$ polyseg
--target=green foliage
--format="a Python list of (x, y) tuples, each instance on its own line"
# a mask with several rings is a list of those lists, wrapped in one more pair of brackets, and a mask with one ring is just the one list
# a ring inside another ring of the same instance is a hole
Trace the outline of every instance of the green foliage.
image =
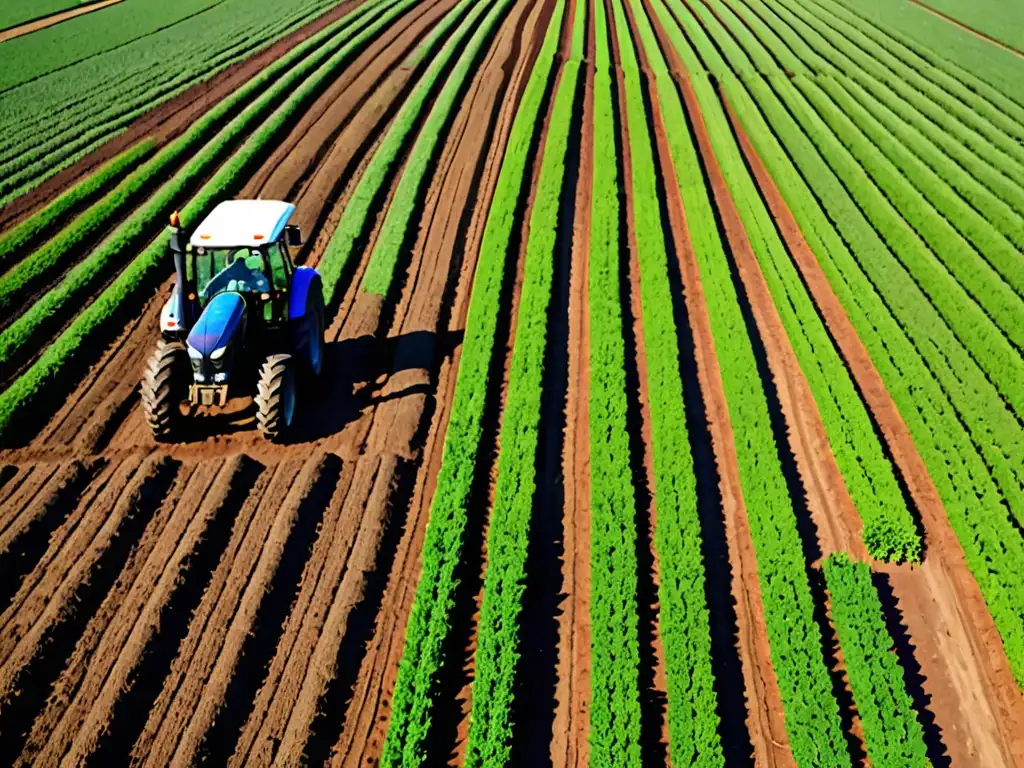
[(578, 60), (565, 64), (552, 110), (536, 192), (531, 211), (529, 235), (526, 245), (524, 272), (508, 386), (501, 427), (495, 496), (487, 536), (488, 559), (478, 634), (466, 767), (510, 765), (513, 736), (513, 705), (519, 657), (519, 631), (527, 573), (527, 555), (536, 486), (536, 470), (548, 321), (566, 153), (579, 70)]
[[(430, 35), (421, 44), (426, 51), (434, 52), (430, 64), (405, 102), (359, 179), (318, 266), (325, 279), (325, 301), (330, 306), (338, 289), (344, 289), (341, 279), (361, 238), (372, 223), (378, 202), (387, 182), (402, 160), (407, 141), (411, 139), (424, 109), (428, 106), (451, 61), (462, 52), (459, 44), (475, 30), (473, 26), (488, 7), (488, 3), (462, 0), (434, 28)], [(401, 243), (432, 153), (440, 133), (450, 116), (447, 111), (429, 113), (433, 121), (429, 129), (424, 125), (425, 138), (416, 140), (406, 169), (384, 223), (381, 239), (396, 238), (386, 275), (379, 273), (379, 292), (386, 293)], [(460, 56), (452, 74), (452, 78), (464, 78), (501, 14), (492, 12), (485, 19), (486, 31), (475, 33), (469, 44), (473, 49), (467, 57)], [(445, 90), (437, 99), (453, 99), (456, 93)], [(505, 8), (505, 0), (499, 0), (499, 8)], [(374, 269), (372, 260), (367, 273)]]
[[(986, 465), (981, 453), (991, 447), (992, 431), (985, 433), (983, 443), (975, 443), (963, 416), (982, 397), (965, 391), (926, 330), (915, 345), (913, 325), (902, 325), (883, 296), (887, 281), (871, 282), (826, 213), (824, 205), (841, 199), (841, 190), (813, 149), (792, 123), (769, 126), (741, 82), (730, 74), (721, 73), (729, 100), (780, 190), (896, 404), (937, 487), (946, 512), (1001, 635), (1017, 682), (1024, 683), (1024, 543), (1008, 516), (995, 476), (1001, 466)], [(865, 250), (863, 240), (853, 240), (859, 250)], [(837, 221), (850, 221), (850, 215), (837, 216)], [(1009, 460), (1003, 459), (1001, 467), (1008, 472)], [(790, 156), (780, 139), (791, 145)], [(1019, 516), (1019, 505), (1010, 510)]]
[(449, 631), (456, 590), (455, 571), (463, 556), (470, 492), (476, 476), (485, 407), (495, 389), (489, 375), (494, 352), (506, 266), (517, 206), (523, 191), (529, 155), (547, 85), (553, 74), (564, 2), (557, 3), (515, 117), (487, 219), (474, 281), (452, 407), (445, 438), (444, 450), (422, 552), (422, 570), (406, 631), (405, 646), (394, 690), (391, 718), (381, 757), (383, 767), (427, 764), (426, 743), (432, 718), (433, 694), (444, 665), (443, 647)]
[(591, 688), (589, 742), (592, 766), (640, 766), (640, 733), (639, 626), (637, 601), (636, 510), (627, 422), (628, 416), (624, 311), (621, 302), (623, 288), (620, 270), (619, 227), (626, 212), (619, 207), (620, 159), (616, 153), (615, 86), (604, 3), (594, 3), (595, 61), (593, 96), (593, 173), (588, 288), (590, 332), (589, 411), (590, 455)]
[[(120, 132), (144, 112), (264, 48), (323, 12), (337, 0), (298, 0), (286, 4), (270, 0), (192, 0), (185, 3), (158, 3), (153, 0), (132, 0), (0, 45), (0, 86), (3, 90), (4, 108), (0, 114), (0, 205), (28, 190)], [(158, 29), (176, 18), (178, 23)]]
[[(706, 122), (715, 154), (791, 344), (810, 387), (843, 478), (863, 522), (862, 538), (871, 555), (882, 560), (919, 560), (922, 549), (921, 538), (898, 485), (892, 465), (885, 456), (865, 406), (784, 245), (747, 169), (717, 95), (691, 54), (689, 58), (695, 64), (689, 76)], [(677, 47), (687, 46), (678, 29), (669, 27), (669, 36)]]
[(911, 697), (906, 690), (898, 659), (893, 650), (893, 640), (886, 628), (880, 600), (872, 582), (871, 569), (866, 563), (854, 562), (844, 553), (828, 556), (823, 565), (831, 606), (830, 614), (837, 633), (855, 703), (862, 722), (867, 753), (872, 765), (877, 768), (930, 768), (922, 729), (913, 709)]
[(4, 6), (0, 10), (0, 30), (4, 30), (42, 18), (73, 9), (77, 6), (97, 1), (95, 0), (5, 0)]
[(88, 203), (105, 192), (130, 172), (135, 164), (146, 159), (155, 150), (155, 141), (145, 140), (121, 153), (79, 183), (73, 186), (44, 207), (0, 236), (0, 266), (10, 260), (13, 254), (31, 247), (52, 236), (54, 227), (59, 226), (77, 208)]
[[(181, 192), (191, 182), (205, 177), (232, 142), (251, 127), (248, 115), (260, 114), (258, 100), (224, 128), (173, 180), (162, 186), (146, 205), (111, 234), (90, 257), (70, 271), (64, 280), (0, 335), (0, 360), (4, 364), (54, 315), (70, 306), (71, 301), (82, 296), (126, 242), (134, 242), (145, 233), (152, 238), (154, 224), (164, 219), (180, 202)], [(303, 67), (291, 71), (264, 95), (268, 100), (278, 87), (290, 95), (200, 189), (181, 213), (184, 225), (195, 225), (219, 200), (241, 185), (268, 148), (288, 130), (298, 116), (374, 36), (414, 4), (415, 0), (401, 0), (353, 37), (342, 30), (341, 40), (332, 38), (324, 45), (335, 52), (311, 73)], [(166, 243), (161, 236), (144, 250), (116, 278), (6, 391), (0, 394), (0, 436), (7, 434), (18, 411), (29, 407), (36, 396), (69, 364), (87, 341), (104, 331), (105, 325), (117, 310), (137, 298), (141, 289), (150, 286), (154, 277), (167, 270)]]
[[(438, 156), (441, 139), (457, 112), (456, 102), (471, 74), (475, 71), (500, 19), (501, 13), (488, 15), (463, 50), (456, 65), (448, 76), (441, 91), (437, 96), (408, 156), (402, 175), (386, 214), (363, 279), (363, 287), (367, 292), (386, 296), (393, 282), (403, 246), (419, 200), (431, 175), (429, 171)], [(435, 65), (443, 59), (443, 55), (437, 58)]]
[[(690, 448), (679, 363), (679, 338), (674, 315), (674, 299), (669, 278), (669, 254), (666, 247), (657, 183), (660, 172), (652, 152), (658, 138), (649, 132), (638, 64), (623, 7), (617, 2), (614, 7), (619, 49), (625, 88), (625, 114), (628, 130), (635, 235), (640, 276), (641, 309), (651, 423), (654, 476), (653, 494), (657, 511), (654, 538), (659, 560), (659, 623), (664, 646), (667, 683), (670, 757), (673, 764), (710, 767), (724, 765), (711, 660), (711, 633), (696, 481)], [(674, 83), (640, 1), (630, 0), (644, 58), (656, 86), (650, 97), (664, 104), (666, 125), (686, 125)]]

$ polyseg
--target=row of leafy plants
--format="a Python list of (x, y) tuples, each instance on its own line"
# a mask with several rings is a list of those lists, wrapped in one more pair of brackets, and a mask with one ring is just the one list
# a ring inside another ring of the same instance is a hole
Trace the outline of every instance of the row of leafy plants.
[[(93, 347), (95, 340), (109, 332), (126, 309), (134, 306), (170, 269), (165, 240), (161, 235), (141, 252), (65, 330), (7, 390), (0, 394), (0, 437), (7, 437), (19, 413), (25, 415), (34, 400), (47, 386), (52, 385), (63, 370)], [(353, 37), (311, 73), (282, 78), (279, 84), (291, 94), (214, 174), (188, 202), (181, 213), (184, 226), (193, 226), (220, 200), (242, 185), (255, 166), (294, 123), (295, 118), (336, 78), (338, 72), (375, 37), (403, 13), (415, 6), (415, 0), (399, 0)], [(184, 177), (199, 175), (189, 171), (197, 166), (207, 167), (208, 155), (218, 155), (223, 148), (215, 142), (206, 146), (178, 176), (156, 194), (147, 206), (146, 222), (132, 220), (136, 227), (143, 228), (164, 217), (177, 205), (177, 190), (185, 185)], [(36, 310), (49, 314), (80, 290), (79, 281), (90, 279), (91, 260), (101, 251), (96, 251), (17, 322), (34, 316), (36, 324), (43, 322), (47, 315), (35, 317)], [(233, 121), (225, 129), (224, 140), (242, 131)], [(0, 347), (4, 360), (10, 359), (11, 347)], [(17, 323), (9, 327), (0, 341), (16, 327)], [(119, 235), (115, 232), (106, 245)]]
[(590, 760), (596, 765), (640, 766), (641, 762), (640, 739), (641, 734), (639, 616), (637, 596), (637, 560), (636, 497), (632, 474), (628, 421), (625, 331), (628, 320), (622, 307), (623, 281), (620, 225), (625, 215), (619, 201), (620, 159), (616, 145), (615, 80), (606, 5), (599, 0), (593, 3), (594, 56), (593, 93), (593, 166), (580, 174), (592, 173), (588, 278), (589, 329), (589, 365), (590, 561), (591, 678), (590, 682), (589, 737)]
[[(537, 460), (549, 318), (555, 265), (557, 235), (564, 212), (560, 210), (573, 110), (578, 86), (581, 51), (575, 50), (562, 67), (550, 114), (530, 216), (511, 364), (499, 438), (500, 452), (497, 461), (497, 477), (487, 535), (487, 563), (481, 612), (478, 626), (471, 713), (466, 758), (467, 767), (511, 765), (515, 713), (514, 699), (520, 674), (519, 634), (527, 576), (527, 558), (537, 490)], [(584, 14), (576, 13), (573, 25), (583, 24)]]
[[(701, 280), (732, 428), (744, 506), (755, 550), (764, 613), (774, 670), (779, 684), (790, 748), (798, 765), (840, 766), (849, 764), (838, 706), (823, 656), (821, 632), (814, 617), (815, 608), (802, 543), (771, 423), (767, 398), (726, 255), (695, 142), (689, 131), (675, 130), (668, 137), (676, 178), (667, 183), (678, 183)], [(678, 91), (665, 87), (658, 93), (667, 125), (687, 125)], [(680, 0), (652, 3), (667, 26), (688, 15)], [(698, 130), (702, 118), (698, 112), (688, 115)]]
[[(123, 258), (148, 242), (172, 210), (181, 204), (195, 184), (207, 177), (260, 122), (297, 103), (295, 87), (303, 82), (302, 93), (316, 95), (309, 83), (327, 83), (324, 77), (352, 59), (381, 27), (380, 19), (395, 15), (395, 0), (388, 0), (368, 8), (363, 19), (349, 17), (293, 52), (294, 56), (281, 59), (282, 68), (273, 68), (210, 111), (177, 140), (161, 150), (45, 244), (0, 279), (0, 307), (5, 306), (31, 282), (47, 277), (96, 233), (102, 232), (123, 216), (122, 222), (56, 285), (0, 333), (0, 366), (6, 366), (30, 346), (42, 343), (52, 320), (83, 300)], [(160, 182), (164, 182), (141, 206), (131, 210), (139, 197)], [(168, 181), (162, 181), (179, 161), (188, 159)], [(241, 107), (237, 115), (224, 125), (224, 120)], [(382, 8), (384, 16), (372, 14)], [(151, 249), (166, 245), (158, 241)]]
[[(37, 63), (42, 60), (26, 50), (34, 45), (46, 47), (48, 36), (67, 35), (63, 45), (49, 46), (75, 57), (69, 66), (25, 82), (4, 93), (5, 107), (0, 123), (0, 205), (31, 188), (108, 140), (144, 112), (257, 52), (326, 11), (334, 0), (306, 0), (285, 4), (264, 0), (227, 0), (205, 13), (96, 56), (82, 55), (95, 35), (72, 34), (74, 29), (86, 22), (111, 30), (100, 18), (114, 8), (99, 14), (91, 14), (5, 44), (12, 61)], [(8, 142), (6, 134), (30, 125), (35, 127), (14, 146)], [(153, 10), (124, 4), (144, 13)], [(146, 85), (156, 74), (157, 82)]]
[(890, 85), (878, 80), (860, 68), (840, 51), (833, 50), (828, 42), (782, 6), (766, 7), (761, 0), (739, 0), (742, 4), (739, 8), (748, 7), (769, 23), (788, 49), (796, 53), (814, 72), (844, 79), (848, 85), (855, 85), (864, 91), (866, 97), (862, 102), (884, 105), (934, 145), (993, 193), (1020, 213), (1024, 213), (1024, 191), (1012, 180), (1002, 173), (1002, 169), (977, 154), (956, 135), (941, 115), (927, 114), (908, 101)]
[[(702, 534), (693, 461), (687, 429), (679, 356), (679, 330), (676, 325), (669, 259), (660, 207), (659, 168), (654, 153), (658, 137), (650, 131), (641, 71), (654, 74), (647, 78), (651, 102), (667, 104), (666, 123), (681, 127), (686, 125), (673, 81), (640, 1), (629, 0), (629, 15), (635, 23), (636, 35), (632, 35), (624, 1), (615, 3), (614, 14), (625, 100), (622, 110), (628, 136), (633, 220), (629, 229), (634, 233), (640, 277), (641, 312), (651, 424), (654, 479), (653, 495), (656, 512), (654, 543), (659, 565), (659, 624), (664, 647), (668, 702), (669, 752), (673, 765), (724, 766), (714, 674), (711, 663), (711, 635)], [(652, 123), (658, 113), (652, 103)]]
[(488, 15), (469, 40), (436, 98), (424, 123), (419, 131), (384, 219), (380, 236), (375, 243), (363, 281), (364, 291), (380, 295), (387, 295), (395, 278), (410, 226), (431, 175), (430, 170), (438, 155), (442, 139), (458, 112), (458, 102), (499, 22), (508, 6), (499, 4), (496, 11)]
[(100, 167), (81, 182), (72, 186), (46, 205), (0, 235), (0, 270), (7, 269), (17, 254), (27, 252), (52, 235), (55, 230), (59, 231), (70, 217), (118, 184), (139, 163), (147, 159), (156, 149), (155, 140), (146, 140), (127, 149)]
[[(955, 164), (947, 161), (932, 143), (921, 141), (908, 130), (908, 126), (883, 105), (876, 103), (883, 118), (878, 120), (869, 108), (856, 100), (840, 81), (826, 75), (818, 75), (814, 81), (845, 114), (857, 124), (873, 145), (881, 151), (973, 246), (1018, 295), (1024, 295), (1024, 276), (1019, 268), (1020, 253), (1024, 250), (1024, 219)], [(888, 123), (883, 122), (885, 116), (892, 118)]]
[[(935, 348), (927, 338), (917, 345), (887, 303), (878, 286), (870, 280), (827, 214), (825, 204), (843, 193), (822, 160), (794, 123), (767, 123), (758, 106), (767, 103), (766, 113), (773, 113), (769, 100), (755, 102), (745, 84), (730, 71), (715, 72), (740, 123), (775, 181), (870, 356), (907, 425), (937, 487), (948, 516), (1000, 632), (1017, 681), (1024, 681), (1024, 568), (1024, 549), (1011, 521), (991, 469), (985, 462), (963, 420), (950, 401), (960, 390), (943, 388), (942, 376), (948, 373), (941, 358), (934, 358)], [(930, 365), (924, 354), (932, 355), (937, 363)]]
[(557, 3), (515, 116), (487, 218), (474, 279), (453, 402), (447, 426), (442, 460), (421, 555), (422, 567), (406, 631), (404, 648), (393, 693), (391, 718), (381, 757), (382, 766), (421, 765), (428, 763), (427, 743), (434, 714), (434, 695), (444, 669), (445, 653), (457, 592), (456, 572), (464, 554), (473, 485), (478, 481), (485, 410), (498, 391), (493, 376), (493, 366), (507, 267), (517, 212), (529, 183), (528, 166), (540, 115), (553, 77), (564, 1)]
[(868, 564), (851, 560), (844, 552), (828, 556), (822, 567), (830, 600), (830, 615), (837, 634), (845, 668), (862, 725), (867, 753), (873, 767), (880, 768), (930, 768), (923, 731), (913, 708), (913, 701), (907, 691), (898, 657), (893, 651), (893, 639), (886, 627), (882, 606)]
[[(792, 94), (797, 90), (782, 73), (764, 79), (742, 68), (734, 68), (741, 77), (747, 71), (746, 84), (798, 164), (816, 169), (807, 178), (838, 230), (847, 242), (857, 245), (853, 251), (858, 263), (899, 323), (914, 340), (935, 378), (939, 381), (996, 481), (1013, 514), (1019, 518), (1024, 512), (1020, 466), (1011, 458), (1024, 452), (1024, 436), (1013, 413), (976, 361), (971, 348), (965, 346), (935, 309), (912, 275), (908, 273), (854, 199), (851, 192), (834, 173), (828, 160), (837, 161), (827, 150), (843, 149), (827, 142), (828, 130), (815, 131), (823, 149), (808, 139), (804, 126), (823, 128), (808, 105)], [(1021, 388), (1003, 377), (1003, 383), (1013, 393)], [(792, 98), (783, 103), (779, 95), (788, 89)], [(716, 41), (726, 33), (718, 28), (715, 35)], [(748, 40), (746, 44), (755, 45), (758, 41)]]
[(690, 80), (709, 131), (714, 152), (803, 373), (807, 379), (826, 430), (829, 443), (857, 511), (863, 521), (862, 538), (871, 555), (881, 560), (914, 561), (922, 556), (922, 540), (899, 487), (891, 462), (887, 459), (863, 401), (803, 283), (746, 168), (718, 98), (694, 52), (685, 43), (677, 26), (662, 25), (691, 75)]
[(461, 84), (507, 5), (505, 0), (494, 2), (461, 0), (434, 28), (420, 46), (432, 56), (429, 65), (402, 106), (360, 177), (347, 202), (337, 227), (321, 259), (319, 268), (325, 279), (325, 300), (329, 306), (338, 298), (331, 286), (340, 285), (339, 278), (349, 269), (351, 258), (374, 223), (380, 198), (386, 193), (388, 183), (409, 153), (408, 165), (399, 183), (399, 191), (405, 190), (400, 201), (397, 191), (383, 222), (380, 240), (391, 238), (390, 229), (400, 230), (400, 243), (413, 212), (416, 191), (424, 178), (427, 164), (444, 122), (453, 117), (446, 112), (430, 111), (435, 132), (422, 144), (415, 133), (425, 111), (439, 97), (438, 89), (449, 76)]

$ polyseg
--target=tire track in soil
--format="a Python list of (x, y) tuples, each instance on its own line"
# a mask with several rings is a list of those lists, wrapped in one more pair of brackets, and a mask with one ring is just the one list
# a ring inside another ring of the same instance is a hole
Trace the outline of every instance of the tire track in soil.
[(208, 759), (221, 763), (228, 758), (253, 701), (267, 663), (284, 627), (284, 619), (297, 591), (304, 566), (308, 562), (325, 509), (340, 478), (343, 463), (330, 453), (312, 457), (303, 465), (280, 505), (274, 505), (274, 494), (266, 495), (260, 507), (276, 507), (266, 535), (252, 551), (254, 561), (244, 571), (244, 588), (225, 619), (216, 623), (225, 630), (216, 638), (204, 637), (196, 657), (205, 660), (205, 676), (192, 676), (193, 682), (203, 681), (193, 689), (193, 706), (177, 706), (172, 713), (185, 716), (164, 721), (163, 738), (157, 741), (146, 762), (151, 765), (189, 764)]
[[(65, 669), (55, 684), (46, 707), (33, 724), (31, 733), (19, 760), (23, 764), (57, 764), (66, 753), (85, 713), (96, 704), (101, 685), (124, 644), (123, 635), (130, 631), (136, 618), (145, 605), (147, 586), (155, 583), (170, 551), (164, 541), (177, 541), (212, 482), (218, 468), (215, 462), (202, 467), (184, 466), (180, 468), (177, 479), (162, 507), (168, 514), (154, 519), (132, 555), (132, 561), (124, 570), (114, 587), (106, 596), (97, 613), (92, 616)], [(84, 756), (78, 753), (75, 762), (81, 761)], [(100, 669), (98, 681), (95, 672), (96, 666)]]
[[(739, 477), (734, 435), (714, 346), (709, 317), (678, 183), (669, 183), (664, 190), (671, 236), (666, 243), (676, 254), (669, 274), (683, 300), (676, 317), (686, 317), (687, 338), (680, 340), (684, 366), (684, 388), (702, 402), (706, 427), (717, 475), (719, 510), (707, 508), (715, 494), (707, 486), (710, 470), (704, 455), (695, 456), (709, 580), (728, 582), (729, 595), (708, 593), (711, 615), (720, 617), (712, 643), (717, 679), (721, 668), (729, 671), (721, 677), (735, 683), (729, 691), (717, 686), (723, 727), (740, 727), (735, 721), (737, 690), (742, 690), (746, 713), (744, 738), (731, 733), (723, 741), (731, 762), (745, 765), (752, 758), (756, 765), (774, 768), (796, 768), (785, 730), (780, 692), (771, 659), (756, 560)], [(666, 126), (655, 106), (655, 137), (662, 178), (673, 180), (677, 178), (668, 147)], [(684, 71), (666, 38), (656, 15), (644, 8), (675, 74)], [(696, 429), (698, 402), (686, 408), (689, 430), (706, 446), (705, 438)], [(693, 371), (687, 372), (687, 362), (694, 364), (699, 395), (692, 389)], [(713, 551), (713, 543), (725, 547), (726, 553)], [(725, 640), (723, 623), (732, 636)], [(734, 667), (737, 659), (741, 668), (738, 674)]]
[(876, 565), (876, 583), (881, 584), (890, 629), (896, 638), (906, 681), (925, 731), (930, 756), (936, 765), (1012, 765), (1024, 761), (1024, 702), (1010, 672), (999, 636), (931, 479), (896, 406), (789, 209), (723, 94), (719, 93), (749, 168), (774, 218), (779, 231), (896, 464), (921, 519), (928, 544), (924, 563), (918, 567)]
[(73, 537), (13, 621), (6, 624), (3, 635), (12, 642), (0, 671), (0, 699), (3, 703), (3, 721), (0, 727), (3, 754), (17, 754), (21, 750), (31, 724), (44, 706), (60, 675), (73, 658), (74, 645), (93, 627), (102, 626), (111, 603), (106, 596), (131, 582), (167, 519), (167, 511), (180, 491), (179, 466), (170, 459), (155, 457), (145, 460), (126, 484), (116, 488), (107, 487), (98, 506), (86, 509), (100, 511), (96, 518), (104, 524), (94, 531), (76, 531), (85, 535)]
[[(434, 396), (415, 394), (423, 402), (412, 410), (393, 399), (375, 410), (368, 436), (359, 443), (364, 451), (393, 450), (423, 457), (415, 479), (407, 518), (377, 620), (377, 626), (395, 625), (395, 633), (374, 634), (356, 679), (341, 734), (332, 752), (334, 764), (359, 765), (379, 754), (387, 726), (391, 692), (401, 655), (403, 634), (419, 574), (418, 558), (441, 458), (444, 430), (450, 409), (458, 361), (458, 340), (464, 328), (470, 289), (486, 217), (514, 113), (540, 43), (533, 36), (551, 14), (549, 5), (540, 3), (510, 12), (525, 19), (520, 25), (511, 14), (499, 30), (494, 43), (457, 116), (424, 205), (430, 216), (421, 226), (409, 272), (391, 324), (389, 339), (395, 344), (392, 370), (382, 387), (384, 394), (433, 382)], [(433, 377), (427, 375), (426, 352), (416, 349), (418, 338), (429, 329), (441, 329), (451, 342), (427, 339), (431, 357), (441, 354), (440, 368)], [(472, 130), (484, 120), (492, 128), (490, 138)], [(453, 743), (458, 737), (456, 723), (446, 729), (454, 732)], [(445, 264), (442, 254), (458, 254)], [(455, 205), (440, 203), (454, 199)]]

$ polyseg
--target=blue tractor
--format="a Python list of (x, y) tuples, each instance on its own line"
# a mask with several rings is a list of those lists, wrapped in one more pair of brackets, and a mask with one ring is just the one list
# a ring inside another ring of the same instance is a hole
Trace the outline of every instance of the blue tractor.
[(187, 238), (174, 214), (171, 219), (170, 244), (176, 271), (175, 289), (161, 312), (161, 340), (146, 366), (141, 385), (141, 396), (148, 424), (157, 440), (171, 440), (182, 418), (203, 408), (224, 409), (231, 393), (253, 396), (257, 429), (269, 440), (281, 439), (294, 420), (297, 382), (319, 376), (324, 360), (324, 304), (321, 278), (313, 268), (293, 265), (290, 249), (302, 244), (298, 227), (287, 224), (296, 206), (284, 202), (267, 200), (234, 200), (220, 203)]

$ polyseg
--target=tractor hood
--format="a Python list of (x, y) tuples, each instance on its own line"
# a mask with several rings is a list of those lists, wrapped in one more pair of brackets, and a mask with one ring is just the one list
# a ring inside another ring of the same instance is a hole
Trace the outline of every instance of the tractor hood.
[(243, 320), (245, 311), (245, 301), (239, 293), (219, 293), (211, 299), (188, 335), (188, 345), (205, 357), (211, 355), (214, 351), (227, 345)]

